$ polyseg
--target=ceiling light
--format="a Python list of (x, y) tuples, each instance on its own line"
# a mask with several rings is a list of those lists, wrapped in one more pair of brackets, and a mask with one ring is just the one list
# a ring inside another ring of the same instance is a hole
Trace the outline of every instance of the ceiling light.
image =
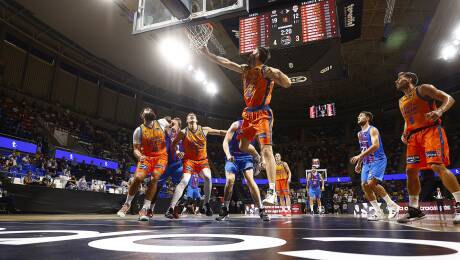
[(216, 83), (212, 83), (212, 82), (207, 84), (206, 83), (205, 88), (208, 94), (213, 95), (214, 95), (218, 92), (217, 87), (215, 84)]
[(445, 60), (449, 60), (453, 58), (454, 58), (458, 51), (458, 47), (457, 49), (455, 46), (449, 44), (449, 45), (444, 46), (441, 51), (441, 57)]
[(202, 82), (205, 81), (205, 75), (203, 71), (199, 70), (195, 72), (195, 78), (198, 82)]
[(165, 38), (159, 43), (158, 50), (160, 54), (166, 62), (176, 67), (183, 67), (190, 62), (190, 54), (187, 47), (179, 41), (175, 39), (171, 38)]

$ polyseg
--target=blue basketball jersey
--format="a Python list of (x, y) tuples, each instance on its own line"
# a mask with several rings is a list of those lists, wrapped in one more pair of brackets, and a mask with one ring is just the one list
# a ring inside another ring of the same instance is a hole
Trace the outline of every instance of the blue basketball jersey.
[(235, 158), (248, 157), (252, 157), (251, 155), (243, 152), (239, 149), (239, 143), (240, 143), (237, 137), (241, 132), (242, 120), (239, 120), (238, 123), (238, 128), (233, 135), (233, 136), (230, 142), (229, 143), (229, 148), (231, 155), (235, 157)]
[(194, 189), (198, 188), (199, 183), (198, 174), (192, 174), (189, 182), (190, 187)]
[[(172, 148), (173, 140), (173, 136), (170, 135), (172, 134), (167, 134), (166, 139), (166, 144), (168, 155), (168, 164), (171, 164), (182, 161), (177, 157), (177, 156), (175, 152), (174, 153)], [(180, 141), (178, 145), (179, 145), (179, 151), (183, 152), (182, 141)]]
[(312, 188), (319, 188), (320, 182), (320, 173), (316, 172), (316, 174), (315, 175), (312, 171), (310, 174), (309, 187)]
[[(381, 140), (380, 133), (379, 136), (379, 142), (380, 144), (378, 149), (374, 152), (363, 158), (363, 164), (367, 164), (385, 159), (386, 159), (386, 156), (384, 152), (383, 144)], [(369, 126), (369, 128), (365, 131), (359, 131), (358, 136), (361, 152), (367, 149), (371, 146), (372, 146), (372, 142), (370, 132), (372, 128), (375, 128), (373, 126)]]

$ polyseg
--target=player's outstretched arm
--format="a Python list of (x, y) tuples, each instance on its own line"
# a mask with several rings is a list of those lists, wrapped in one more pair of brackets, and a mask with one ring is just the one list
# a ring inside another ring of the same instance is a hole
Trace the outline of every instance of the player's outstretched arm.
[(219, 130), (208, 127), (204, 127), (202, 128), (205, 135), (210, 135), (225, 136), (227, 132), (226, 130)]
[(226, 58), (210, 53), (207, 47), (203, 47), (201, 50), (202, 53), (211, 61), (219, 65), (231, 70), (239, 73), (243, 73), (243, 65), (238, 64), (229, 60)]
[(424, 84), (420, 86), (420, 94), (423, 96), (428, 97), (437, 101), (442, 102), (441, 106), (436, 110), (430, 112), (425, 115), (429, 120), (435, 121), (439, 119), (442, 115), (452, 107), (455, 102), (455, 101), (452, 96), (451, 96), (443, 91), (438, 89), (434, 86), (430, 84)]
[(226, 156), (227, 160), (231, 161), (235, 160), (234, 159), (230, 152), (229, 144), (234, 134), (238, 128), (238, 123), (236, 122), (234, 122), (227, 131), (225, 137), (223, 141), (223, 149)]
[(270, 79), (274, 80), (276, 84), (277, 84), (284, 88), (288, 88), (291, 87), (291, 82), (288, 76), (278, 69), (270, 67), (266, 67), (266, 69), (264, 72), (265, 76)]

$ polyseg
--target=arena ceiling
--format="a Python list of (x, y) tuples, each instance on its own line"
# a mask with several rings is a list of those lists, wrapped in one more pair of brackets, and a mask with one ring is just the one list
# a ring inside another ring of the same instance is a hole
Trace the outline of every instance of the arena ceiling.
[[(341, 45), (344, 66), (348, 72), (348, 79), (318, 83), (308, 87), (299, 87), (288, 90), (276, 90), (273, 100), (273, 108), (279, 113), (288, 113), (294, 116), (305, 113), (307, 105), (336, 102), (339, 110), (377, 104), (393, 100), (399, 96), (394, 89), (395, 74), (399, 71), (411, 69), (419, 72), (423, 81), (430, 82), (452, 73), (452, 69), (446, 69), (445, 73), (433, 73), (440, 64), (435, 44), (441, 44), (442, 35), (453, 29), (449, 27), (458, 13), (459, 1), (419, 0), (396, 0), (392, 21), (392, 33), (386, 41), (382, 41), (384, 16), (386, 7), (386, 0), (364, 0), (363, 28), (361, 38)], [(58, 1), (48, 0), (16, 0), (39, 19), (91, 53), (139, 79), (159, 88), (167, 90), (172, 94), (167, 98), (174, 100), (177, 96), (184, 95), (204, 103), (215, 103), (222, 107), (228, 107), (227, 113), (237, 113), (242, 107), (240, 88), (234, 83), (239, 81), (239, 75), (227, 72), (197, 56), (198, 66), (202, 66), (211, 76), (219, 82), (219, 94), (212, 98), (206, 95), (192, 79), (188, 73), (175, 71), (168, 68), (154, 50), (154, 43), (160, 36), (154, 33), (133, 36), (130, 13), (137, 9), (137, 0), (62, 0)], [(238, 55), (238, 51), (222, 27), (216, 26), (215, 32), (230, 57), (243, 61)], [(430, 37), (430, 41), (423, 40)]]

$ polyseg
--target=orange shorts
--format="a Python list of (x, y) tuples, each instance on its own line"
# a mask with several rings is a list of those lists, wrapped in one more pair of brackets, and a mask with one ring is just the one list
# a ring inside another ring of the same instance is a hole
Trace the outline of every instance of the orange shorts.
[(209, 169), (210, 168), (209, 164), (208, 159), (206, 159), (198, 161), (187, 159), (186, 158), (183, 162), (183, 173), (198, 174), (204, 169), (207, 168)]
[(269, 106), (263, 106), (262, 108), (255, 110), (249, 108), (245, 108), (242, 114), (243, 122), (241, 129), (241, 133), (238, 137), (238, 140), (241, 140), (241, 138), (245, 138), (251, 142), (253, 141), (256, 136), (258, 137), (260, 144), (267, 145), (272, 145), (272, 137), (273, 117), (273, 113)]
[(449, 163), (449, 148), (446, 135), (444, 129), (440, 126), (435, 126), (421, 130), (411, 135), (408, 141), (407, 149), (406, 153), (407, 157), (406, 168), (409, 169), (413, 168), (420, 169), (427, 168), (431, 164), (443, 164), (448, 167)]
[(276, 187), (275, 187), (277, 195), (280, 196), (289, 196), (289, 184), (288, 179), (277, 179), (276, 182)]
[(138, 164), (136, 170), (136, 174), (139, 173), (143, 174), (145, 178), (146, 177), (153, 173), (154, 174), (158, 174), (162, 175), (164, 172), (166, 168), (168, 162), (168, 158), (167, 155), (160, 155), (162, 156), (154, 157), (146, 157), (146, 159), (142, 162), (138, 162)]

